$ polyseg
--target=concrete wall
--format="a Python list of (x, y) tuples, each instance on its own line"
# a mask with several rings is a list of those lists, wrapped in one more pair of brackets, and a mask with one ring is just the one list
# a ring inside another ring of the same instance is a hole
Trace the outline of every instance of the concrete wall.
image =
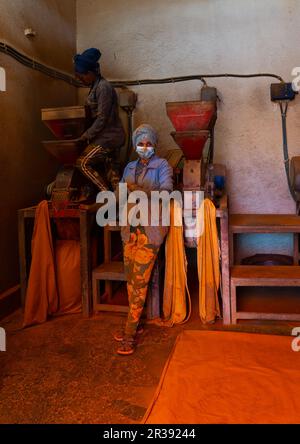
[[(300, 64), (299, 54), (300, 28), (300, 2), (296, 0), (162, 0), (87, 0), (77, 0), (77, 45), (79, 51), (91, 46), (99, 47), (102, 52), (102, 72), (109, 79), (130, 79), (157, 78), (204, 73), (248, 73), (271, 72), (283, 76), (286, 81), (291, 80), (291, 69)], [(283, 165), (280, 114), (277, 106), (270, 102), (269, 93), (270, 78), (248, 79), (223, 79), (211, 79), (208, 84), (217, 86), (221, 100), (216, 130), (215, 161), (225, 163), (228, 169), (228, 182), (231, 210), (237, 212), (294, 213), (295, 205), (289, 194)], [(173, 129), (165, 113), (165, 101), (194, 100), (199, 98), (200, 82), (194, 81), (186, 83), (157, 86), (142, 86), (135, 88), (139, 98), (135, 119), (135, 125), (146, 121), (156, 127), (159, 132), (161, 151), (176, 147), (169, 133)], [(280, 235), (270, 238), (266, 236), (258, 242), (249, 239), (243, 244), (254, 251), (290, 252), (290, 237)], [(300, 115), (299, 98), (290, 107), (288, 118), (288, 129), (290, 156), (300, 153), (300, 130), (298, 122)]]
[[(1, 207), (0, 222), (1, 226), (0, 237), (0, 293), (17, 284), (19, 280), (18, 275), (17, 210), (37, 203), (42, 199), (44, 185), (52, 181), (55, 176), (58, 165), (45, 151), (41, 144), (42, 140), (52, 139), (51, 134), (41, 122), (41, 108), (76, 104), (77, 93), (75, 88), (63, 82), (52, 79), (23, 66), (5, 54), (0, 54), (0, 66), (5, 67), (7, 78), (7, 92), (0, 92), (0, 163), (1, 167), (0, 180), (0, 197)], [(0, 0), (0, 41), (4, 41), (27, 55), (56, 68), (68, 72), (72, 72), (72, 57), (75, 52), (76, 30), (76, 15), (75, 0)], [(32, 27), (38, 34), (31, 41), (23, 35), (26, 27)]]

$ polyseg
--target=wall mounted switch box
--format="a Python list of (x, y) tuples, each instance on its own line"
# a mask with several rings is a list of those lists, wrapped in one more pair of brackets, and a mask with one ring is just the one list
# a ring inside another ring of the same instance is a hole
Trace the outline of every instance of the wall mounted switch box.
[(292, 89), (292, 83), (285, 83), (281, 82), (283, 83), (275, 83), (271, 84), (270, 91), (271, 97), (271, 101), (281, 101), (294, 100), (295, 96), (298, 93)]

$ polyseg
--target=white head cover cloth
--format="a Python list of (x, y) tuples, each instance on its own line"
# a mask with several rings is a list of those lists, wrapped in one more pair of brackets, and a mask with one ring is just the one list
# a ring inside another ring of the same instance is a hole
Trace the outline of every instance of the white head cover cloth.
[(149, 140), (153, 145), (154, 146), (156, 146), (158, 142), (158, 137), (157, 133), (152, 126), (151, 126), (147, 124), (142, 124), (135, 130), (132, 137), (133, 143), (134, 148), (136, 149), (137, 145), (142, 141), (145, 139)]

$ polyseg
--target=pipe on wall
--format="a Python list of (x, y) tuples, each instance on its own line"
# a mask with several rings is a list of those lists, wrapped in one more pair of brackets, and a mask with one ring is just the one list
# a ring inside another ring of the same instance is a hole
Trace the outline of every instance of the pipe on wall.
[[(206, 84), (205, 78), (243, 78), (266, 77), (275, 78), (281, 82), (284, 82), (283, 78), (278, 75), (270, 73), (237, 74), (231, 73), (225, 73), (221, 74), (203, 74), (157, 79), (128, 80), (120, 81), (109, 81), (115, 87), (137, 86), (155, 84), (161, 84), (174, 83), (193, 80), (200, 80), (204, 84)], [(0, 52), (7, 54), (23, 65), (40, 72), (48, 76), (65, 82), (77, 87), (85, 87), (72, 76), (55, 69), (37, 61), (21, 53), (11, 46), (3, 42), (0, 42)]]

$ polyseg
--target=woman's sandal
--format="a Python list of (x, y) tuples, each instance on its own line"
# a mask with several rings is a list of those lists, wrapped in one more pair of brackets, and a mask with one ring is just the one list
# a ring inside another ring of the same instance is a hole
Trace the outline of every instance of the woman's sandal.
[[(122, 342), (125, 336), (125, 334), (124, 329), (119, 329), (121, 330), (116, 331), (113, 336), (116, 341), (118, 342)], [(137, 335), (141, 335), (144, 331), (144, 329), (142, 325), (138, 325), (136, 333)]]
[(125, 335), (118, 349), (117, 350), (117, 354), (122, 355), (130, 355), (134, 353), (135, 349), (135, 339), (131, 336), (126, 337)]

